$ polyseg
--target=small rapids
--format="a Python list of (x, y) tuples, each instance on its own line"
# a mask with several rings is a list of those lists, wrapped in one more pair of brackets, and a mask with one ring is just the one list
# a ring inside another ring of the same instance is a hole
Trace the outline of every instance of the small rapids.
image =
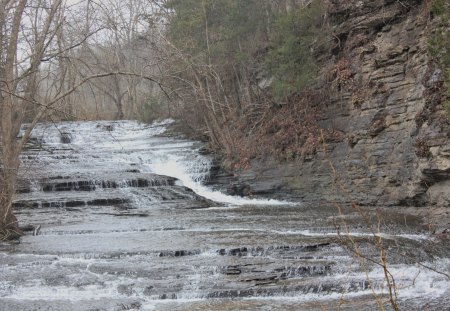
[(210, 168), (212, 164), (210, 159), (200, 155), (195, 155), (193, 159), (190, 159), (184, 155), (177, 155), (172, 153), (168, 153), (166, 149), (158, 153), (157, 160), (151, 163), (149, 166), (152, 172), (177, 178), (183, 185), (191, 189), (198, 194), (206, 198), (214, 201), (231, 205), (287, 205), (292, 203), (286, 201), (282, 201), (271, 199), (267, 200), (261, 199), (252, 199), (241, 197), (227, 195), (219, 191), (212, 190), (202, 184), (208, 176)]
[[(131, 121), (67, 122), (52, 124), (39, 124), (21, 158), (20, 184), (14, 203), (15, 212), (20, 222), (41, 230), (26, 233), (19, 244), (0, 243), (0, 311), (51, 310), (341, 310), (378, 310), (380, 302), (390, 311), (388, 289), (383, 269), (378, 264), (380, 251), (375, 242), (379, 236), (387, 255), (388, 269), (394, 278), (398, 303), (401, 310), (446, 310), (450, 304), (450, 282), (447, 275), (450, 268), (449, 248), (435, 237), (423, 231), (418, 220), (386, 214), (378, 232), (370, 233), (360, 215), (350, 209), (339, 216), (333, 207), (305, 205), (297, 202), (237, 197), (209, 188), (212, 159), (200, 152), (201, 143), (164, 135), (172, 119), (148, 125)], [(347, 220), (348, 228), (339, 227), (343, 216)], [(360, 255), (353, 254), (356, 247)]]

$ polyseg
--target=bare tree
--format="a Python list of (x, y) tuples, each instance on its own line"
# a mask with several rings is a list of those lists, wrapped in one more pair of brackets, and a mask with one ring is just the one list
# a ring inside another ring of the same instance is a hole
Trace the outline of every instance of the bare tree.
[[(85, 84), (96, 79), (103, 79), (124, 77), (143, 78), (148, 81), (157, 82), (152, 77), (144, 76), (142, 72), (134, 72), (115, 67), (81, 76), (73, 72), (71, 51), (75, 51), (79, 47), (97, 31), (86, 31), (68, 41), (63, 32), (68, 26), (67, 20), (70, 16), (72, 7), (68, 6), (64, 0), (0, 0), (0, 147), (0, 239), (21, 235), (16, 218), (13, 213), (12, 206), (20, 163), (19, 157), (34, 128), (38, 122), (50, 114), (60, 110), (60, 105)], [(29, 122), (23, 133), (19, 132), (24, 121)]]
[[(2, 79), (0, 83), (1, 149), (2, 164), (0, 174), (1, 195), (0, 200), (0, 229), (5, 236), (18, 231), (17, 221), (12, 212), (12, 204), (20, 161), (19, 156), (35, 125), (56, 102), (57, 98), (53, 101), (39, 105), (36, 98), (37, 92), (37, 74), (44, 58), (51, 47), (57, 29), (61, 27), (63, 5), (61, 0), (50, 1), (46, 6), (41, 2), (22, 0), (17, 1), (3, 0), (0, 8), (1, 50), (1, 65)], [(38, 111), (27, 130), (21, 138), (17, 139), (21, 125), (27, 115), (27, 111), (31, 104), (38, 106)], [(19, 55), (22, 45), (28, 45), (30, 53), (23, 55)], [(30, 18), (34, 17), (34, 21), (40, 20), (35, 24)]]
[[(140, 73), (143, 77), (156, 73), (155, 66), (152, 67), (153, 41), (147, 40), (150, 29), (150, 17), (154, 8), (153, 1), (147, 0), (143, 1), (131, 0), (124, 1), (114, 0), (100, 2), (97, 8), (98, 21), (103, 27), (101, 34), (93, 44), (85, 45), (79, 56), (80, 66), (80, 75), (84, 76), (109, 71), (122, 71)], [(145, 94), (153, 87), (138, 77), (128, 75), (116, 76), (90, 81), (89, 87), (94, 89), (97, 97), (101, 97), (115, 106), (116, 112), (114, 118), (119, 119), (137, 117), (139, 105), (145, 101)]]

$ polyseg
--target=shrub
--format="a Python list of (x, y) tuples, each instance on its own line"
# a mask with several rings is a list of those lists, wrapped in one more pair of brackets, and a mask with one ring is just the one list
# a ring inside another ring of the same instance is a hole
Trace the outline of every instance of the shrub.
[(434, 19), (436, 24), (430, 37), (428, 43), (428, 47), (430, 55), (443, 71), (444, 75), (444, 83), (445, 87), (444, 92), (444, 97), (448, 98), (444, 101), (443, 105), (447, 112), (448, 117), (450, 121), (450, 54), (447, 49), (450, 45), (450, 3), (446, 0), (433, 0), (430, 9), (430, 17)]
[(266, 64), (268, 69), (275, 79), (272, 85), (272, 90), (273, 94), (276, 99), (281, 99), (294, 92), (302, 89), (313, 84), (319, 69), (319, 65), (314, 54), (318, 50), (322, 50), (330, 41), (327, 35), (328, 31), (324, 31), (325, 9), (322, 1), (313, 1), (310, 5), (293, 10), (287, 14), (283, 14), (278, 17), (275, 22), (271, 38), (271, 48), (266, 59)]
[(167, 109), (165, 108), (167, 105), (165, 101), (159, 96), (150, 96), (146, 102), (142, 105), (140, 116), (141, 121), (148, 123), (149, 123), (159, 118), (162, 118), (167, 117)]

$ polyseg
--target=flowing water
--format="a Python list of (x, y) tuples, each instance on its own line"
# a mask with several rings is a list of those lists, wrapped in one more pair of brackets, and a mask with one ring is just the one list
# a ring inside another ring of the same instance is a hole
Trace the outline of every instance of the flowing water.
[[(353, 254), (355, 247), (365, 257), (379, 262), (379, 253), (373, 235), (364, 226), (360, 215), (352, 210), (341, 210), (345, 215), (339, 216), (333, 207), (304, 205), (293, 202), (232, 197), (202, 185), (209, 177), (211, 159), (199, 152), (202, 144), (162, 135), (169, 121), (148, 125), (127, 121), (115, 122), (76, 122), (39, 125), (22, 158), (21, 183), (14, 205), (20, 223), (41, 228), (22, 237), (20, 244), (0, 244), (0, 310), (327, 310), (378, 310), (377, 301), (382, 301), (388, 310), (388, 290), (382, 268)], [(450, 305), (450, 281), (442, 272), (449, 272), (448, 246), (433, 236), (419, 230), (419, 219), (393, 213), (384, 215), (377, 235), (381, 236), (388, 259), (390, 272), (394, 277), (401, 310), (447, 310)], [(342, 218), (348, 225), (346, 233)]]

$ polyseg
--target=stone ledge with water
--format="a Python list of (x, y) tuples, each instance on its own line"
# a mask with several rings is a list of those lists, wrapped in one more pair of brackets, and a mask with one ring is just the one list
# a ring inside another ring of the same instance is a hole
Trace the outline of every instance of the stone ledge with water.
[[(342, 236), (341, 218), (333, 207), (307, 205), (284, 201), (229, 196), (211, 188), (215, 182), (209, 179), (212, 160), (200, 151), (200, 143), (162, 134), (170, 121), (147, 125), (129, 121), (105, 122), (69, 122), (38, 126), (28, 147), (22, 156), (21, 182), (14, 206), (20, 223), (41, 227), (38, 235), (27, 234), (17, 245), (4, 244), (0, 245), (0, 310), (325, 310), (377, 310), (373, 292), (387, 302), (386, 281), (381, 268), (367, 261), (365, 265), (345, 247), (350, 236), (367, 258), (377, 260), (380, 251), (374, 246), (374, 236), (362, 223), (360, 215), (351, 209), (344, 211), (348, 231)], [(438, 271), (450, 271), (449, 246), (440, 244), (436, 238), (420, 230), (420, 223), (417, 219), (391, 215), (376, 234), (382, 238), (387, 252), (390, 272), (395, 276), (399, 305), (404, 310), (443, 310), (450, 305), (450, 287), (448, 278)], [(368, 211), (375, 219), (376, 211)]]

